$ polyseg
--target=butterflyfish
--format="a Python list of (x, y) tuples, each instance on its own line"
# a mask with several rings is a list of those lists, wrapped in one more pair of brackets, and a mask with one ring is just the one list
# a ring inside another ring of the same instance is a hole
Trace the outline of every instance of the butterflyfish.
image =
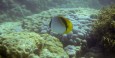
[(50, 22), (49, 26), (51, 30), (52, 31), (59, 34), (67, 34), (71, 32), (73, 28), (73, 24), (72, 23), (69, 19), (64, 17), (65, 16), (56, 16), (52, 18)]

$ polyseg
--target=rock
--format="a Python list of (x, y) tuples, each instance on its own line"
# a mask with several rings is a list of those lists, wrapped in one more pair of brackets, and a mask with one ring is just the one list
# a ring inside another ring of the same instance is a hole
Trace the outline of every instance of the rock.
[(30, 58), (41, 58), (39, 56), (34, 54), (31, 54), (27, 57)]
[[(86, 23), (87, 25), (86, 21), (89, 22), (86, 18), (89, 18), (89, 14), (92, 14), (93, 12), (97, 13), (97, 10), (85, 8), (72, 8), (74, 9), (66, 8), (68, 9), (62, 8), (58, 8), (60, 9), (50, 9), (46, 11), (41, 12), (41, 13), (30, 16), (29, 16), (26, 18), (24, 20), (22, 24), (24, 29), (27, 29), (29, 31), (35, 31), (32, 29), (37, 29), (42, 30), (40, 29), (44, 26), (47, 26), (47, 28), (48, 28), (50, 21), (53, 16), (62, 15), (68, 18), (69, 20), (70, 18), (70, 22), (71, 20), (74, 26), (78, 26), (82, 24), (80, 24), (79, 25), (79, 21), (83, 24), (84, 24)], [(31, 27), (35, 26), (34, 27), (34, 28)], [(42, 24), (43, 26), (41, 26)], [(38, 32), (39, 34), (39, 31)]]
[(40, 34), (41, 33), (43, 34), (48, 32), (47, 31), (47, 30), (41, 30)]
[(67, 57), (63, 55), (61, 56), (57, 55), (59, 54), (53, 53), (47, 49), (43, 49), (43, 51), (41, 53), (40, 58), (65, 58)]
[[(65, 51), (63, 50), (63, 46), (61, 42), (59, 41), (60, 40), (47, 34), (40, 34), (42, 35), (32, 32), (14, 32), (12, 33), (7, 33), (0, 35), (0, 54), (1, 58), (49, 58), (47, 57), (52, 58), (62, 58), (60, 57), (65, 58), (69, 58)], [(49, 53), (50, 53), (50, 55), (46, 54)], [(57, 56), (54, 56), (55, 55)]]
[[(24, 25), (23, 28), (29, 31), (40, 33), (49, 33), (49, 34), (54, 36), (60, 39), (61, 39), (61, 41), (67, 42), (71, 43), (69, 41), (71, 39), (72, 39), (73, 42), (75, 42), (73, 39), (77, 36), (81, 38), (83, 38), (86, 33), (90, 32), (90, 27), (92, 26), (92, 22), (90, 16), (92, 14), (95, 12), (95, 13), (99, 12), (97, 10), (88, 8), (66, 8), (68, 9), (63, 8), (60, 8), (56, 9), (50, 9), (46, 11), (41, 12), (38, 14), (34, 14), (36, 15), (29, 16), (29, 18), (25, 18), (25, 19), (22, 25)], [(73, 25), (73, 29), (71, 33), (70, 31), (69, 35), (68, 33), (66, 37), (63, 37), (63, 35), (59, 36), (58, 35), (58, 34), (54, 32), (50, 32), (49, 27), (48, 29), (49, 25), (50, 22), (52, 18), (53, 17), (58, 15), (61, 15), (67, 18), (71, 21)], [(77, 34), (76, 35), (76, 36), (73, 35)], [(69, 39), (69, 40), (66, 40), (68, 39)]]
[(86, 20), (79, 20), (77, 21), (83, 24), (87, 23), (86, 22)]
[(77, 34), (73, 34), (72, 37), (74, 39), (78, 37), (78, 35)]
[(73, 29), (73, 34), (77, 34), (78, 32), (78, 28), (79, 30), (78, 26), (74, 26)]
[(102, 53), (97, 53), (89, 52), (87, 53), (86, 53), (84, 57), (87, 58), (92, 58), (90, 57), (95, 58), (103, 58), (103, 57)]
[(47, 30), (49, 28), (47, 26), (43, 26), (42, 25), (41, 30)]
[(73, 34), (77, 34), (79, 32), (77, 30), (73, 29), (72, 33), (73, 31)]
[(63, 40), (69, 39), (67, 37), (67, 34), (64, 34), (62, 37)]
[(98, 17), (98, 15), (96, 14), (92, 14), (91, 13), (90, 18), (95, 19), (99, 18)]
[(102, 48), (96, 47), (92, 47), (92, 49), (91, 47), (89, 51), (92, 52), (97, 53), (101, 53), (102, 52)]
[(75, 44), (77, 42), (73, 39), (68, 40), (73, 44)]
[(82, 38), (81, 40), (78, 36), (78, 38), (75, 38), (74, 41), (76, 41), (75, 46), (80, 46), (81, 44), (81, 42)]
[(76, 52), (79, 51), (80, 51), (80, 46), (77, 46), (69, 45), (64, 48), (65, 50), (69, 55), (69, 56), (74, 57), (75, 57)]
[(1, 23), (0, 25), (1, 29), (0, 27), (0, 33), (6, 33), (15, 32), (19, 32), (23, 31), (23, 28), (21, 26), (21, 22), (3, 22), (5, 23)]
[(72, 38), (73, 32), (72, 32), (68, 34), (67, 33), (67, 38)]
[(91, 28), (90, 28), (86, 26), (83, 27), (85, 31), (90, 32)]
[(98, 20), (99, 19), (92, 19), (89, 21), (94, 22)]
[(82, 44), (85, 44), (86, 46), (87, 42), (84, 38), (84, 40), (81, 40)]
[(84, 35), (83, 33), (79, 33), (77, 34), (79, 38), (83, 39)]

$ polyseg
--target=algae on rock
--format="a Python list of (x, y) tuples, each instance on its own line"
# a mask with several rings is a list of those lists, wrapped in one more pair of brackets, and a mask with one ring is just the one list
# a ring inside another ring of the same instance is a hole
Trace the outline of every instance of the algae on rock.
[[(0, 35), (0, 54), (1, 58), (49, 58), (47, 57), (52, 58), (56, 58), (61, 57), (59, 58), (63, 57), (61, 58), (65, 57), (63, 58), (69, 58), (65, 51), (63, 50), (63, 46), (59, 40), (58, 39), (47, 34), (45, 34), (41, 35), (33, 32), (15, 32), (13, 33), (8, 33)], [(46, 53), (50, 53), (51, 54), (46, 54)], [(55, 55), (57, 56), (54, 56)]]
[(94, 34), (97, 39), (100, 40), (104, 47), (104, 51), (108, 53), (107, 54), (111, 53), (109, 54), (113, 55), (111, 54), (112, 52), (114, 56), (115, 52), (115, 5), (111, 5), (113, 6), (106, 7), (101, 10), (99, 16), (99, 18), (94, 25)]

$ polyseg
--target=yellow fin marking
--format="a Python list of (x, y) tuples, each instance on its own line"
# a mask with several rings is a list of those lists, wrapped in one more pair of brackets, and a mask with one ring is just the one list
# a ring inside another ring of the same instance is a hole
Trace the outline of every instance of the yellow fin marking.
[(72, 22), (68, 19), (62, 16), (59, 16), (59, 17), (64, 19), (66, 21), (67, 25), (67, 30), (63, 33), (66, 34), (72, 31), (73, 27), (73, 26)]

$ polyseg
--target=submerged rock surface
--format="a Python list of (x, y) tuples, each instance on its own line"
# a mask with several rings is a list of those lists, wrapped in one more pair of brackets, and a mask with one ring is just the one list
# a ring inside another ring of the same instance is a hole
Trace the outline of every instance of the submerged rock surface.
[(0, 26), (0, 35), (6, 33), (16, 32), (20, 32), (24, 30), (23, 29), (21, 26), (21, 22), (3, 22), (5, 23), (1, 23)]
[(63, 46), (59, 40), (58, 39), (47, 34), (42, 34), (42, 35), (32, 32), (16, 32), (12, 33), (8, 33), (0, 35), (0, 58), (69, 58), (65, 51), (63, 50)]

